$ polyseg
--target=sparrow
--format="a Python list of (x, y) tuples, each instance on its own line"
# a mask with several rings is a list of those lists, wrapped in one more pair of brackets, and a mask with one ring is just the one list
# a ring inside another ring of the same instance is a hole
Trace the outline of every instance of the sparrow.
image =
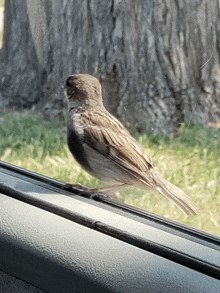
[(198, 213), (198, 209), (192, 200), (179, 188), (163, 178), (159, 172), (155, 167), (151, 158), (146, 151), (132, 136), (122, 123), (106, 110), (103, 104), (101, 85), (96, 77), (86, 74), (75, 74), (68, 77), (64, 86), (68, 103), (67, 120), (67, 140), (69, 149), (76, 161), (89, 173), (100, 180), (109, 184), (101, 188), (90, 189), (79, 184), (70, 184), (69, 186), (82, 188), (82, 190), (88, 190), (96, 192), (103, 192), (106, 194), (111, 194), (124, 189), (136, 186), (138, 187), (156, 190), (182, 210), (187, 215), (191, 213), (195, 215)]

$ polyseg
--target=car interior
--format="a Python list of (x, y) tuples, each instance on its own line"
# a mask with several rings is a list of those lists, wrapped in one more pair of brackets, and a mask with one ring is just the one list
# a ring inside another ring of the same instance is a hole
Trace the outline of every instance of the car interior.
[(1, 161), (0, 166), (0, 195), (1, 199), (0, 212), (0, 292), (12, 293), (17, 292), (185, 292), (220, 292), (220, 238), (218, 237), (120, 202), (115, 199), (97, 196), (91, 198), (66, 190), (64, 183)]

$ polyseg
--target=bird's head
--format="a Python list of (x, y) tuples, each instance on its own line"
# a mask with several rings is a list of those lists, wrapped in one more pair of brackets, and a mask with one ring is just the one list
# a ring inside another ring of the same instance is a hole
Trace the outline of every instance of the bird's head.
[(70, 108), (75, 107), (79, 107), (89, 105), (102, 105), (101, 85), (97, 78), (87, 74), (76, 74), (69, 76), (66, 81), (64, 86), (65, 92), (68, 102)]

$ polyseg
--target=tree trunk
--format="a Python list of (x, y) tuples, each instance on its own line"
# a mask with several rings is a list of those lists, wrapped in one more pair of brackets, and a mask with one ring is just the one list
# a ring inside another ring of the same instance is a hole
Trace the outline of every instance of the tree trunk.
[(4, 38), (1, 53), (0, 78), (0, 90), (9, 106), (28, 108), (34, 107), (51, 116), (62, 112), (65, 105), (61, 87), (68, 76), (74, 73), (89, 73), (99, 78), (103, 87), (103, 95), (105, 106), (128, 126), (138, 125), (138, 129), (167, 133), (171, 133), (183, 122), (199, 122), (205, 124), (210, 121), (214, 122), (220, 119), (220, 90), (219, 45), (220, 37), (219, 0), (196, 0), (192, 1), (176, 0), (139, 0), (135, 1), (131, 0), (77, 0), (73, 1), (57, 0), (28, 0), (24, 1), (6, 0)]

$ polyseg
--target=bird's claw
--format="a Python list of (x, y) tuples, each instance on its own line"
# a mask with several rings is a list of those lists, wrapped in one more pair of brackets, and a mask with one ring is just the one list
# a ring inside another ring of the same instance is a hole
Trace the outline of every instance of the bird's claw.
[(84, 192), (82, 193), (85, 194), (91, 199), (98, 199), (102, 197), (103, 197), (107, 198), (108, 196), (108, 195), (102, 192), (90, 189), (91, 190), (87, 190)]
[(73, 189), (80, 190), (91, 190), (89, 188), (78, 183), (79, 184), (66, 184), (62, 187), (66, 189), (70, 189), (75, 190)]
[(102, 192), (99, 191), (94, 189), (94, 190), (84, 186), (80, 184), (66, 184), (62, 187), (65, 189), (70, 190), (74, 192), (75, 192), (80, 195), (85, 196), (91, 199), (97, 199), (101, 197), (109, 197), (106, 193)]

